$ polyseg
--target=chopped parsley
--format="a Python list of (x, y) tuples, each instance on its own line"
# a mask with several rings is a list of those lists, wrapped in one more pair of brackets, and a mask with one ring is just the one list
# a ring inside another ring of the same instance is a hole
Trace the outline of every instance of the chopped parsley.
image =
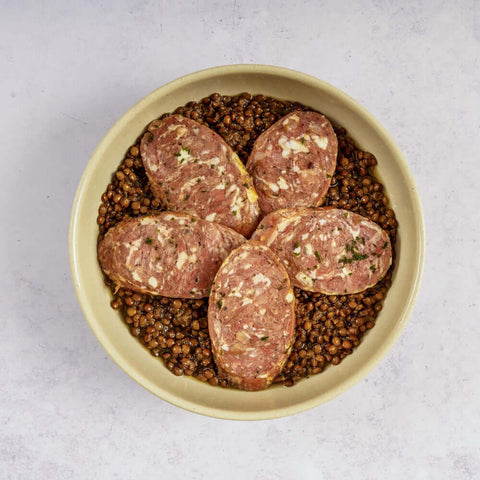
[(175, 156), (181, 156), (182, 154), (182, 152), (186, 152), (189, 156), (190, 153), (190, 149), (186, 147), (181, 146), (181, 150), (179, 152), (175, 153)]
[(260, 338), (261, 341), (265, 341), (268, 340), (269, 337), (268, 336), (264, 336)]
[(348, 213), (346, 212), (343, 214), (345, 218), (348, 218)]
[(344, 264), (350, 264), (354, 261), (364, 260), (364, 259), (368, 258), (368, 255), (364, 254), (360, 254), (356, 252), (353, 252), (352, 257), (348, 258), (345, 254), (342, 258), (339, 259), (339, 263)]
[(151, 238), (147, 237), (145, 241), (146, 244), (150, 245), (154, 242), (153, 241)]
[(177, 157), (179, 157), (179, 162), (182, 163), (186, 160), (187, 160), (190, 154), (190, 149), (186, 147), (181, 146), (181, 147), (180, 151), (174, 154)]
[(218, 308), (221, 310), (223, 305), (222, 299), (221, 301), (220, 299), (217, 303)]
[(148, 143), (152, 142), (154, 137), (152, 133), (150, 133), (148, 137)]
[(365, 238), (363, 237), (358, 237), (358, 235), (355, 239), (355, 242), (361, 241), (359, 242), (362, 243), (364, 246), (365, 244)]
[(301, 251), (300, 246), (300, 244), (301, 243), (297, 242), (294, 244), (293, 255), (298, 256), (300, 256)]
[(373, 272), (377, 271), (376, 270), (376, 266), (372, 264), (370, 267), (370, 270)]
[(321, 256), (319, 255), (318, 251), (315, 251), (314, 254), (318, 261), (318, 263), (322, 263), (323, 260)]
[(388, 242), (385, 242), (382, 247), (384, 249), (386, 249), (388, 245)]
[(303, 136), (300, 138), (300, 142), (303, 144), (305, 144), (305, 138)]
[(198, 183), (202, 182), (201, 181), (201, 178), (197, 178), (196, 181)]
[(248, 188), (249, 186), (250, 185), (246, 182), (242, 184), (244, 185), (243, 186)]
[(237, 210), (232, 210), (233, 215), (236, 216), (237, 214)]
[[(356, 237), (351, 243), (347, 243), (345, 248), (347, 253), (351, 253), (351, 257), (347, 257), (346, 255), (339, 259), (339, 264), (350, 264), (354, 261), (365, 260), (369, 256), (366, 254), (359, 254), (357, 247), (357, 240), (360, 237)], [(364, 240), (362, 236), (363, 242)]]

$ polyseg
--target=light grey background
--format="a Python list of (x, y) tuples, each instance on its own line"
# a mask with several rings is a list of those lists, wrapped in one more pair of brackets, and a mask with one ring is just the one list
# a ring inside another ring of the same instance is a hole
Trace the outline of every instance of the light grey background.
[[(479, 283), (480, 41), (480, 3), (476, 1), (365, 1), (361, 2), (269, 1), (64, 1), (0, 1), (0, 231), (0, 479), (9, 479), (289, 479), (397, 479), (480, 479)], [(424, 278), (416, 307), (397, 345), (369, 376), (338, 398), (309, 412), (278, 420), (247, 423), (211, 419), (180, 410), (151, 395), (124, 374), (102, 350), (83, 318), (71, 284), (67, 244), (70, 209), (80, 176), (93, 150), (112, 124), (133, 104), (159, 86), (186, 73), (213, 66), (234, 63), (265, 63), (297, 69), (331, 82), (367, 107), (384, 125), (401, 147), (416, 179), (423, 202), (427, 231), (427, 257)]]

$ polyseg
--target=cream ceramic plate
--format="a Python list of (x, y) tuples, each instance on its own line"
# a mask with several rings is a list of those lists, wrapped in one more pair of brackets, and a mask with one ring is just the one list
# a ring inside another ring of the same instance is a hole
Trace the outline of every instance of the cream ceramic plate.
[[(78, 299), (88, 322), (101, 344), (118, 365), (133, 379), (159, 397), (173, 404), (193, 412), (226, 419), (257, 420), (286, 416), (315, 407), (338, 395), (367, 375), (392, 346), (403, 328), (412, 309), (422, 273), (424, 254), (424, 228), (420, 201), (413, 178), (399, 149), (384, 128), (359, 104), (329, 84), (299, 72), (276, 67), (256, 65), (236, 65), (209, 69), (180, 78), (156, 90), (130, 109), (111, 129), (97, 147), (84, 172), (73, 205), (70, 232), (70, 251), (73, 279)], [(214, 387), (191, 378), (174, 376), (131, 335), (118, 314), (110, 306), (110, 292), (104, 284), (96, 256), (96, 240), (98, 232), (96, 217), (101, 195), (124, 154), (149, 122), (161, 114), (193, 100), (198, 100), (215, 92), (227, 95), (237, 94), (244, 91), (300, 102), (319, 110), (346, 128), (361, 148), (374, 154), (378, 160), (377, 174), (385, 185), (399, 222), (396, 266), (391, 287), (373, 330), (367, 333), (359, 347), (338, 366), (327, 368), (325, 372), (301, 381), (293, 387), (274, 386), (264, 391), (248, 392)]]

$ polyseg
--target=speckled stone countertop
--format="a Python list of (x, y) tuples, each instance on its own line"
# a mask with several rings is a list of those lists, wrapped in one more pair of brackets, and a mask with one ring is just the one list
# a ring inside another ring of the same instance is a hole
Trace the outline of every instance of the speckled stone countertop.
[[(72, 2), (0, 0), (1, 221), (0, 278), (0, 479), (255, 479), (480, 479), (480, 376), (478, 372), (480, 335), (479, 280), (480, 134), (480, 5), (479, 1), (397, 2), (372, 0), (363, 2), (303, 1), (121, 1)], [(423, 203), (427, 230), (427, 256), (423, 283), (410, 321), (394, 348), (364, 380), (331, 402), (301, 414), (277, 420), (257, 422), (222, 421), (188, 413), (157, 398), (132, 381), (109, 358), (91, 332), (76, 301), (69, 270), (68, 233), (70, 211), (80, 175), (99, 140), (130, 106), (159, 86), (182, 75), (211, 66), (233, 63), (265, 63), (293, 68), (329, 81), (360, 102), (380, 120), (401, 147), (417, 182)]]

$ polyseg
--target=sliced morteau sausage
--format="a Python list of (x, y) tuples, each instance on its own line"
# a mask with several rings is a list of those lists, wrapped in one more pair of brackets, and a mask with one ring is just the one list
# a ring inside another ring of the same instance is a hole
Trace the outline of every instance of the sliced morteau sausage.
[(250, 235), (258, 224), (259, 216), (259, 208), (256, 194), (251, 179), (237, 155), (218, 134), (197, 122), (179, 115), (174, 115), (161, 120), (156, 120), (151, 123), (141, 142), (141, 155), (153, 192), (165, 205), (168, 210), (191, 212), (201, 218), (228, 226), (246, 236)]
[(271, 250), (261, 243), (249, 241), (236, 249), (225, 260), (215, 278), (209, 301), (208, 316), (208, 326), (214, 355), (220, 376), (228, 379), (233, 385), (245, 390), (260, 390), (268, 387), (281, 370), (289, 354), (294, 338), (295, 317), (294, 310), (294, 296), (286, 270)]
[(244, 237), (237, 232), (223, 225), (206, 221), (182, 212), (164, 212), (149, 216), (126, 218), (108, 231), (98, 246), (98, 258), (104, 273), (114, 281), (117, 286), (148, 294), (180, 298), (200, 298), (208, 296), (212, 281), (220, 265), (231, 251), (245, 241)]
[(252, 237), (268, 245), (284, 264), (293, 285), (307, 291), (324, 293), (328, 295), (358, 293), (376, 284), (387, 272), (392, 262), (392, 250), (389, 236), (380, 226), (366, 218), (350, 211), (327, 207), (316, 209), (303, 208), (297, 209), (285, 209), (274, 212), (265, 217)]
[(259, 197), (259, 204), (263, 215), (279, 209), (295, 207), (316, 207), (322, 205), (330, 184), (336, 165), (338, 141), (333, 129), (327, 118), (318, 113), (310, 111), (294, 111), (281, 119), (260, 135), (254, 145), (246, 166), (253, 179), (254, 185)]

